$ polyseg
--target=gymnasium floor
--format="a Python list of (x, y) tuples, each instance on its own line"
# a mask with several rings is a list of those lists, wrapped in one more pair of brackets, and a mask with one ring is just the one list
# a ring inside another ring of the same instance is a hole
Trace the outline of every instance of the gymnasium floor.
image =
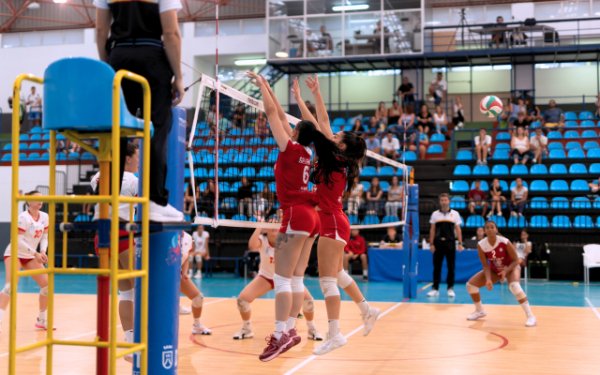
[[(213, 336), (191, 336), (191, 316), (181, 316), (180, 325), (179, 374), (213, 373), (226, 374), (323, 374), (337, 372), (347, 374), (521, 374), (599, 374), (600, 366), (596, 358), (600, 350), (600, 311), (595, 307), (600, 307), (600, 283), (588, 287), (574, 283), (529, 281), (526, 289), (539, 323), (535, 328), (524, 328), (524, 315), (505, 285), (497, 285), (492, 292), (483, 291), (482, 298), (489, 316), (478, 322), (467, 322), (464, 317), (473, 310), (463, 284), (456, 286), (457, 297), (451, 302), (446, 296), (430, 300), (424, 295), (431, 285), (421, 284), (418, 298), (409, 302), (402, 299), (402, 283), (358, 283), (368, 299), (384, 312), (370, 336), (363, 337), (360, 315), (352, 302), (343, 302), (341, 329), (350, 338), (347, 346), (322, 357), (311, 356), (314, 343), (305, 340), (281, 358), (262, 364), (256, 357), (266, 343), (262, 340), (272, 328), (273, 314), (272, 294), (252, 304), (255, 338), (238, 342), (231, 339), (232, 334), (239, 329), (240, 323), (234, 298), (244, 285), (244, 279), (226, 275), (216, 275), (198, 282), (206, 296), (202, 322), (213, 329)], [(93, 340), (95, 323), (95, 280), (91, 277), (65, 276), (57, 279), (57, 307), (56, 336), (67, 339)], [(18, 335), (20, 345), (44, 335), (33, 330), (33, 320), (37, 311), (37, 290), (32, 280), (24, 279), (20, 284), (19, 308)], [(55, 374), (94, 374), (94, 353), (92, 349), (55, 348)], [(44, 349), (18, 355), (18, 374), (44, 374)], [(9, 319), (4, 320), (0, 337), (0, 375), (6, 372)], [(316, 301), (316, 324), (324, 334), (327, 326), (323, 301)], [(306, 284), (318, 300), (321, 296), (317, 279), (307, 277)], [(120, 361), (118, 374), (131, 374), (127, 362)], [(305, 322), (298, 321), (300, 335), (306, 335)], [(0, 278), (4, 279), (3, 264), (0, 264)]]

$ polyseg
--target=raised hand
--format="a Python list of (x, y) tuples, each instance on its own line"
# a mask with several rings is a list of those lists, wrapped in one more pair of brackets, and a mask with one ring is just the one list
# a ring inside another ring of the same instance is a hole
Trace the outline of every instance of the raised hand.
[(316, 75), (308, 76), (305, 81), (305, 82), (307, 86), (311, 91), (313, 94), (319, 91), (319, 83), (317, 75), (315, 74)]

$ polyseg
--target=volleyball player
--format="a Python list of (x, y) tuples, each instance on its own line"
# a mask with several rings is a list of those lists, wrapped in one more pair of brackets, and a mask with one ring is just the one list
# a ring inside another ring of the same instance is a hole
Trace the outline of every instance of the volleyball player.
[[(205, 259), (207, 262), (210, 258), (208, 243), (210, 236), (208, 232), (204, 231), (204, 227), (200, 224), (195, 231), (192, 236), (193, 242), (193, 250), (189, 257), (189, 277), (193, 277), (197, 279), (201, 278), (202, 263)], [(195, 263), (195, 273), (194, 270), (194, 261)]]
[[(20, 264), (19, 269), (31, 270), (42, 269), (48, 260), (46, 253), (48, 248), (48, 234), (49, 218), (47, 213), (41, 211), (42, 203), (33, 201), (26, 204), (27, 210), (18, 215), (18, 252), (17, 256)], [(47, 330), (47, 292), (48, 278), (46, 274), (39, 274), (31, 276), (40, 288), (39, 295), (39, 313), (35, 324), (35, 328), (43, 330)], [(10, 292), (16, 293), (16, 290), (11, 291), (10, 277), (11, 275), (11, 244), (9, 243), (4, 254), (4, 258), (6, 277), (6, 282), (3, 288), (0, 292), (0, 325), (10, 300)], [(24, 194), (27, 196), (37, 196), (41, 195), (38, 191), (34, 190)], [(39, 244), (39, 253), (37, 249)]]
[[(249, 240), (248, 245), (249, 250), (260, 252), (260, 262), (258, 275), (242, 290), (237, 299), (237, 304), (243, 323), (242, 328), (234, 334), (233, 339), (237, 340), (248, 339), (254, 336), (251, 326), (251, 309), (250, 304), (257, 298), (261, 297), (274, 288), (273, 278), (275, 274), (274, 255), (275, 250), (274, 247), (276, 242), (278, 231), (275, 229), (268, 229), (256, 228)], [(314, 322), (314, 299), (306, 287), (304, 293), (304, 299), (302, 309), (305, 317), (308, 330), (308, 339), (318, 341), (322, 341), (323, 339), (316, 329)]]
[(194, 246), (192, 236), (186, 232), (182, 230), (181, 241), (181, 257), (182, 264), (180, 286), (181, 292), (191, 300), (192, 304), (192, 311), (193, 319), (192, 334), (211, 335), (212, 331), (203, 325), (200, 321), (204, 296), (196, 286), (190, 279), (187, 273), (187, 269), (189, 264), (188, 259), (191, 255)]
[(516, 298), (525, 313), (527, 318), (525, 324), (528, 328), (536, 325), (536, 319), (532, 312), (526, 295), (520, 285), (520, 276), (521, 272), (518, 255), (513, 244), (506, 238), (498, 234), (498, 229), (494, 221), (488, 221), (484, 228), (486, 237), (478, 243), (478, 251), (480, 260), (484, 269), (470, 278), (466, 285), (467, 290), (475, 304), (476, 310), (467, 316), (467, 320), (473, 321), (484, 317), (487, 315), (482, 306), (479, 289), (484, 286), (491, 291), (495, 282), (507, 280), (511, 292)]
[[(337, 145), (336, 152), (319, 154), (313, 178), (317, 185), (318, 209), (321, 225), (320, 236), (318, 244), (318, 253), (320, 284), (324, 295), (328, 314), (329, 326), (328, 338), (323, 344), (315, 348), (314, 353), (320, 355), (345, 345), (346, 339), (339, 330), (339, 318), (341, 303), (338, 285), (347, 290), (353, 299), (359, 306), (364, 323), (364, 336), (369, 334), (380, 313), (378, 308), (370, 308), (355, 282), (346, 272), (343, 268), (343, 255), (344, 249), (350, 237), (350, 224), (342, 206), (342, 199), (344, 192), (352, 190), (354, 183), (354, 178), (359, 175), (359, 166), (366, 153), (366, 145), (364, 139), (352, 132), (340, 132), (333, 135), (326, 108), (320, 92), (318, 79), (314, 76), (307, 79), (307, 85), (314, 95), (317, 112), (319, 130)], [(297, 80), (294, 84), (295, 95), (299, 97), (299, 90)], [(305, 103), (301, 99), (297, 102)]]
[(316, 129), (315, 124), (309, 121), (300, 121), (292, 131), (284, 112), (268, 83), (264, 78), (249, 71), (248, 75), (259, 88), (263, 96), (263, 102), (272, 133), (280, 150), (275, 167), (275, 178), (277, 194), (283, 211), (283, 217), (275, 248), (275, 269), (274, 282), (276, 313), (275, 331), (268, 340), (268, 345), (258, 359), (264, 361), (272, 360), (301, 341), (295, 329), (295, 322), (304, 300), (304, 287), (303, 278), (312, 246), (319, 231), (319, 218), (314, 208), (316, 204), (316, 195), (308, 190), (308, 184), (310, 175), (312, 151), (307, 146), (314, 144), (318, 154), (322, 148), (331, 147), (331, 143)]

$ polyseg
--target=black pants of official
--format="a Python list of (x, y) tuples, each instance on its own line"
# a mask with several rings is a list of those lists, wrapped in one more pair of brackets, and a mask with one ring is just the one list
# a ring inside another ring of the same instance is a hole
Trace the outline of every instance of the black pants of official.
[[(172, 124), (172, 102), (171, 83), (173, 76), (173, 72), (170, 66), (163, 48), (151, 46), (129, 46), (127, 47), (115, 47), (110, 53), (109, 64), (116, 70), (125, 69), (142, 76), (148, 80), (151, 91), (151, 118), (154, 128), (154, 134), (151, 140), (150, 155), (150, 200), (164, 207), (168, 202), (169, 193), (165, 186), (167, 171), (167, 140)], [(143, 90), (138, 83), (123, 79), (122, 86), (127, 107), (132, 114), (141, 116), (143, 112)], [(121, 142), (120, 170), (122, 181), (127, 141), (125, 137)]]
[(454, 285), (455, 273), (456, 244), (454, 240), (448, 241), (434, 240), (435, 251), (433, 254), (433, 289), (438, 290), (441, 279), (442, 266), (444, 258), (446, 258), (447, 268), (447, 287), (452, 289)]

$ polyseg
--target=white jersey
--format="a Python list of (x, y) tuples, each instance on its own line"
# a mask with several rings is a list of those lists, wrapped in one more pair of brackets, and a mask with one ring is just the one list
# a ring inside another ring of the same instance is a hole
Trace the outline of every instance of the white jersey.
[(515, 246), (519, 259), (525, 259), (527, 255), (525, 252), (525, 251), (528, 245), (530, 248), (532, 245), (533, 244), (529, 241), (528, 241), (525, 243), (519, 241), (515, 243)]
[(193, 242), (192, 237), (189, 233), (185, 232), (182, 232), (181, 243), (181, 255), (182, 265), (184, 264), (193, 248)]
[[(25, 259), (33, 259), (34, 257), (45, 230), (47, 230), (49, 225), (49, 218), (47, 213), (39, 211), (39, 218), (36, 220), (32, 217), (28, 211), (23, 211), (18, 217), (18, 227), (19, 237), (21, 237), (18, 242), (18, 257)], [(5, 251), (4, 256), (10, 256), (11, 243), (10, 242)]]
[(270, 280), (273, 280), (275, 274), (274, 255), (275, 249), (270, 245), (266, 235), (260, 235), (261, 246), (259, 250), (260, 256), (259, 275), (260, 275)]
[(201, 255), (205, 255), (209, 238), (210, 236), (208, 232), (205, 231), (204, 230), (200, 236), (196, 230), (193, 234), (193, 236), (194, 248), (196, 253), (200, 253)]
[[(131, 197), (138, 197), (138, 178), (133, 173), (125, 171), (123, 175), (121, 190), (121, 195)], [(120, 204), (119, 211), (119, 217), (125, 221), (129, 221), (129, 210), (130, 204), (124, 203)], [(91, 178), (90, 185), (94, 191), (97, 188), (100, 175), (99, 171)], [(95, 209), (94, 216), (94, 220), (97, 220), (99, 217), (99, 204), (96, 204)], [(109, 209), (109, 216), (110, 214), (110, 207)]]

